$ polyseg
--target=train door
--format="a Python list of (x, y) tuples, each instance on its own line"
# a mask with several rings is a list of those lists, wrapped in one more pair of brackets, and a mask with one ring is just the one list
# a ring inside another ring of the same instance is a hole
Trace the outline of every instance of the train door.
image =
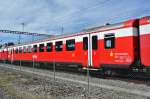
[(99, 66), (99, 60), (98, 47), (99, 44), (98, 39), (98, 33), (94, 34), (90, 34), (90, 51), (91, 55), (90, 53), (91, 57), (90, 56), (91, 60), (91, 66), (93, 66), (93, 68), (98, 68)]
[(91, 63), (91, 57), (90, 53), (91, 55), (90, 49), (90, 45), (89, 34), (85, 35), (83, 37), (83, 56), (84, 66), (92, 66)]
[(98, 67), (99, 63), (98, 65), (99, 61), (98, 46), (98, 34), (89, 34), (83, 37), (83, 45), (84, 57), (84, 61), (86, 64), (86, 65), (91, 67), (94, 68)]

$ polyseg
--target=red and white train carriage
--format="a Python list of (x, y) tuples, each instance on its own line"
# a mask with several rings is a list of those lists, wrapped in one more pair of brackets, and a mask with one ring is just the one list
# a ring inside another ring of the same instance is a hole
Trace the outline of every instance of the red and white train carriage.
[(2, 47), (0, 50), (0, 61), (5, 62), (8, 60), (8, 51), (7, 47)]
[(141, 18), (139, 24), (140, 24), (139, 29), (140, 33), (139, 31), (140, 36), (139, 34), (140, 40), (139, 39), (140, 42), (140, 55), (141, 65), (145, 66), (143, 67), (146, 68), (147, 71), (150, 72), (150, 16), (145, 17)]
[[(115, 70), (126, 69), (130, 69), (134, 68), (144, 70), (146, 66), (147, 71), (150, 66), (150, 60), (149, 62), (150, 54), (150, 19), (149, 17), (145, 17), (140, 19), (134, 19), (119, 23), (110, 25), (106, 25), (101, 27), (92, 28), (82, 32), (74, 34), (71, 34), (58, 36), (44, 40), (30, 43), (23, 44), (12, 46), (7, 49), (9, 51), (4, 51), (5, 55), (8, 54), (7, 60), (15, 62), (16, 61), (22, 61), (33, 62), (31, 61), (39, 62), (50, 63), (54, 61), (57, 63), (62, 64), (67, 64), (74, 66), (78, 66), (81, 68), (85, 68), (89, 66), (94, 69), (103, 69), (108, 70), (112, 69)], [(72, 65), (73, 64), (78, 64), (76, 65)], [(2, 51), (1, 54), (3, 54)]]

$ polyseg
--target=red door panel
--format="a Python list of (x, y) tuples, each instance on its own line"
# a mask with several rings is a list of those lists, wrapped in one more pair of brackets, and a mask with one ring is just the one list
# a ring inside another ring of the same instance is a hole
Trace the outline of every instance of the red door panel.
[(141, 18), (140, 23), (140, 49), (141, 63), (145, 66), (150, 66), (150, 17), (143, 17), (145, 18)]

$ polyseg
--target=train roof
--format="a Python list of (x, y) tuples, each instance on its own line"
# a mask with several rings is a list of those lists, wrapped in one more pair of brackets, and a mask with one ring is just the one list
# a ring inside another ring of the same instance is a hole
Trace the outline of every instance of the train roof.
[(141, 18), (140, 23), (140, 25), (150, 24), (150, 16), (146, 16), (146, 17)]
[(82, 30), (84, 31), (74, 33), (70, 33), (59, 35), (53, 36), (47, 39), (40, 40), (36, 41), (34, 41), (31, 43), (32, 42), (27, 42), (19, 44), (13, 45), (16, 46), (21, 46), (31, 44), (42, 42), (47, 41), (53, 40), (57, 39), (70, 37), (75, 36), (87, 34), (92, 33), (106, 31), (118, 29), (120, 28), (133, 27), (138, 25), (138, 24), (137, 20), (139, 19), (132, 19), (130, 20), (118, 23), (113, 24), (109, 24), (108, 26), (108, 24), (103, 26), (94, 27), (86, 29)]

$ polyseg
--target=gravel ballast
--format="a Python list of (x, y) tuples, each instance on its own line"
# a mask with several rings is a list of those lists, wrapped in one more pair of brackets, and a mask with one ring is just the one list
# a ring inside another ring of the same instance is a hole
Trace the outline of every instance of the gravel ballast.
[[(75, 80), (88, 82), (87, 81), (87, 77), (84, 75), (73, 74), (69, 73), (59, 72), (56, 71), (55, 76), (56, 76), (55, 80), (54, 81), (53, 75), (54, 75), (53, 71), (43, 70), (36, 69), (35, 68), (34, 73), (29, 73), (17, 71), (15, 70), (7, 69), (6, 66), (10, 66), (14, 68), (20, 68), (18, 67), (9, 65), (5, 65), (0, 64), (0, 72), (5, 74), (13, 76), (13, 79), (10, 80), (8, 84), (13, 90), (16, 90), (16, 98), (13, 99), (15, 99), (19, 97), (22, 99), (86, 99), (89, 95), (91, 99), (148, 99), (148, 97), (146, 96), (141, 95), (137, 95), (125, 92), (107, 89), (99, 87), (94, 86), (90, 86), (88, 92), (88, 88), (87, 84), (83, 84), (75, 82), (59, 79), (56, 77), (68, 78)], [(110, 85), (115, 87), (124, 88), (132, 90), (132, 89), (137, 90), (148, 92), (150, 92), (150, 86), (149, 86), (142, 84), (137, 84), (116, 80), (110, 80), (98, 78), (94, 78), (90, 77), (90, 83), (96, 83), (102, 85)], [(0, 96), (10, 96), (12, 95), (8, 93), (7, 90), (4, 90), (6, 86), (1, 88), (0, 89)], [(51, 77), (43, 76), (36, 75), (37, 72), (46, 74), (51, 75)], [(32, 68), (22, 67), (22, 70), (28, 70), (32, 71)], [(4, 66), (6, 67), (4, 69), (3, 65)], [(90, 95), (87, 93), (90, 92)], [(6, 99), (10, 99), (8, 98), (3, 98)]]

